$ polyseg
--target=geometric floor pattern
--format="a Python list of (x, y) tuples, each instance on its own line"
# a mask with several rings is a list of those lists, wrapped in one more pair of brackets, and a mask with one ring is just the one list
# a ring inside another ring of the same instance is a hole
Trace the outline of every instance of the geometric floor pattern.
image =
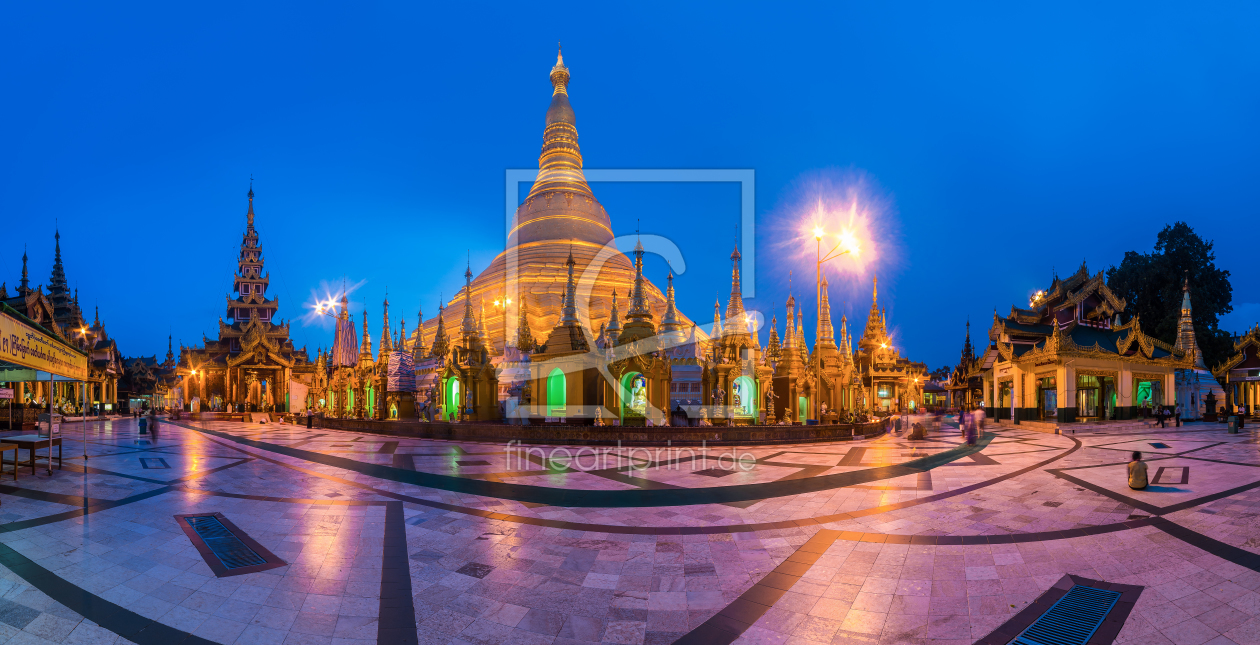
[[(561, 452), (484, 443), (423, 440), (273, 424), (163, 422), (155, 435), (139, 435), (133, 420), (63, 425), (65, 460), (60, 470), (5, 469), (0, 485), (0, 643), (365, 643), (554, 644), (777, 643), (970, 644), (994, 632), (1067, 575), (1142, 588), (1114, 642), (1190, 645), (1260, 644), (1260, 458), (1256, 434), (1227, 434), (1219, 423), (1058, 436), (992, 426), (980, 447), (965, 447), (951, 421), (918, 442), (893, 434), (854, 442), (702, 449), (570, 448)], [(175, 516), (213, 514), (284, 564), (237, 570), (211, 566)], [(1133, 450), (1143, 451), (1153, 484), (1146, 492), (1127, 489), (1124, 466)]]

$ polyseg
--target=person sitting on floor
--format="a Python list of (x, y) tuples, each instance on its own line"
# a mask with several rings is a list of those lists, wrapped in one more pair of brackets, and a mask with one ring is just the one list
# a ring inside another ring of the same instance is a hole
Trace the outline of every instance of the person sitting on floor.
[(1147, 465), (1142, 459), (1141, 453), (1135, 450), (1132, 454), (1132, 459), (1128, 466), (1128, 484), (1131, 489), (1136, 490), (1143, 490), (1148, 486)]

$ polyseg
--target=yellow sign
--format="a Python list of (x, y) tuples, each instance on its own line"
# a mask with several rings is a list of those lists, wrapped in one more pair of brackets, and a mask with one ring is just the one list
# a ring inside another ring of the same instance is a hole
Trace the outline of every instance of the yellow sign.
[(88, 374), (87, 357), (79, 352), (72, 349), (57, 339), (33, 328), (5, 314), (0, 314), (0, 360), (10, 362), (28, 368), (49, 372), (53, 374), (77, 380), (85, 380)]

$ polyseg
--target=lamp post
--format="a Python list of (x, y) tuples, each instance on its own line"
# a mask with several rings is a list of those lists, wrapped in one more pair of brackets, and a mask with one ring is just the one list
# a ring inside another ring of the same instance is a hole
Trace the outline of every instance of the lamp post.
[[(841, 234), (839, 242), (824, 256), (821, 252), (821, 242), (826, 232), (819, 226), (815, 226), (813, 232), (816, 242), (816, 294), (817, 302), (815, 339), (817, 344), (817, 339), (821, 332), (822, 321), (821, 296), (821, 264), (851, 253), (857, 254), (858, 247), (856, 242), (849, 233)], [(813, 384), (813, 406), (816, 418), (819, 404), (819, 391), (821, 375), (821, 362), (815, 366)], [(846, 248), (841, 250), (842, 245)]]

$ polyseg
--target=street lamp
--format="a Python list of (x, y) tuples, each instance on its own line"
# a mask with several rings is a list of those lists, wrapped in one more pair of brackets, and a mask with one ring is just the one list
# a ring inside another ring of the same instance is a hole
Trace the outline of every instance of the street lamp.
[[(824, 256), (821, 252), (821, 241), (825, 235), (825, 231), (819, 226), (815, 226), (813, 232), (816, 242), (816, 295), (817, 299), (816, 326), (816, 338), (821, 332), (822, 321), (821, 296), (821, 267), (824, 263), (848, 254), (857, 255), (860, 251), (857, 241), (850, 233), (846, 232), (840, 235), (840, 241)], [(821, 363), (815, 368), (813, 390), (814, 407), (817, 411), (818, 404)]]

